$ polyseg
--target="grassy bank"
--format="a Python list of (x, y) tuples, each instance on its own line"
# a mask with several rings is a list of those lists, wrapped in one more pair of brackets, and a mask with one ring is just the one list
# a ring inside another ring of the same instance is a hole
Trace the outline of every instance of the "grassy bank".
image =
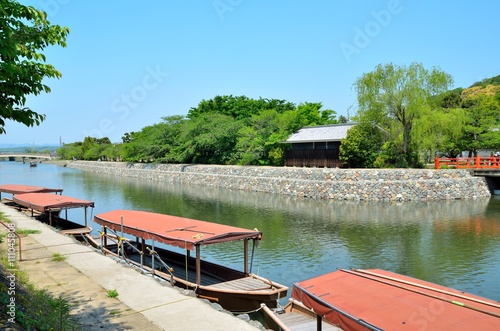
[[(8, 259), (9, 232), (7, 228), (0, 226), (0, 252), (2, 257), (0, 265), (0, 304), (3, 312), (0, 316), (0, 325), (4, 326), (6, 330), (63, 330), (65, 331), (80, 330), (77, 322), (69, 313), (71, 307), (67, 300), (61, 297), (55, 298), (45, 289), (38, 289), (35, 284), (30, 283), (28, 275), (20, 269), (18, 263)], [(7, 224), (11, 222), (0, 213), (0, 219), (3, 223)], [(32, 232), (28, 230), (24, 230), (25, 235)]]

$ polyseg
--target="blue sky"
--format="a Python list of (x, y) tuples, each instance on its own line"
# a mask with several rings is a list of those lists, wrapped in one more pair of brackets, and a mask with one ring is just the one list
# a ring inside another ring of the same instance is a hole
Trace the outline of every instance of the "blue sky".
[(267, 98), (282, 99), (298, 104), (302, 102), (322, 102), (324, 109), (334, 109), (338, 115), (353, 115), (356, 111), (356, 95), (352, 87), (357, 78), (373, 70), (379, 64), (393, 63), (401, 66), (420, 61), (428, 69), (437, 67), (451, 75), (455, 82), (454, 87), (466, 87), (479, 80), (500, 74), (500, 23), (498, 19), (500, 1), (465, 1), (395, 0), (374, 1), (294, 0), (283, 1), (245, 0), (151, 1), (43, 0), (22, 0), (21, 3), (45, 10), (51, 23), (71, 28), (66, 48), (55, 46), (46, 48), (47, 62), (52, 64), (64, 75), (58, 80), (46, 80), (53, 92), (28, 98), (27, 107), (48, 117), (40, 126), (31, 128), (12, 122), (7, 122), (5, 135), (0, 135), (0, 144), (39, 144), (82, 141), (85, 136), (108, 137), (114, 142), (119, 142), (124, 134), (161, 121), (164, 116), (185, 115), (203, 99), (210, 99), (218, 95), (245, 95), (251, 98)]

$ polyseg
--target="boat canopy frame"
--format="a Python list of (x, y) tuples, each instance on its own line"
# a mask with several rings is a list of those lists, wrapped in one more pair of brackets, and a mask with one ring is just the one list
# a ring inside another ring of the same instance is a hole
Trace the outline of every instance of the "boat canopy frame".
[(49, 217), (49, 225), (52, 225), (52, 213), (60, 211), (64, 209), (66, 214), (65, 217), (67, 221), (67, 209), (84, 208), (84, 215), (85, 227), (88, 227), (88, 221), (87, 210), (89, 207), (94, 208), (94, 201), (85, 200), (63, 195), (46, 193), (25, 193), (23, 194), (17, 194), (12, 197), (13, 202), (30, 210), (31, 210), (31, 216), (34, 216), (34, 211), (42, 213), (47, 213)]
[[(144, 211), (128, 210), (116, 210), (99, 214), (94, 216), (94, 222), (102, 226), (102, 231), (101, 235), (104, 240), (107, 238), (107, 228), (113, 232), (121, 234), (122, 240), (124, 233), (143, 239), (143, 244), (145, 240), (151, 240), (153, 249), (155, 241), (171, 246), (186, 249), (186, 256), (189, 257), (191, 250), (195, 250), (196, 258), (196, 284), (201, 285), (201, 246), (243, 240), (244, 244), (244, 273), (249, 275), (248, 246), (248, 241), (253, 240), (253, 248), (255, 248), (255, 242), (262, 240), (262, 232), (256, 229), (252, 230), (226, 225), (181, 217)], [(107, 246), (105, 242), (101, 246), (103, 247)]]

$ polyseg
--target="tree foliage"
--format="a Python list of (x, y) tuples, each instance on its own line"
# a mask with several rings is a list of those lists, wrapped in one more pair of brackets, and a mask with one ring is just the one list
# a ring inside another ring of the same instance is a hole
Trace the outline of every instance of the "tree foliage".
[[(340, 157), (349, 167), (422, 167), (424, 162), (431, 163), (435, 155), (454, 157), (466, 150), (472, 156), (482, 149), (500, 150), (500, 86), (489, 84), (447, 90), (452, 77), (436, 69), (427, 70), (419, 64), (401, 67), (392, 65), (377, 66), (375, 71), (364, 75), (355, 82), (358, 92), (359, 110), (354, 120), (361, 123), (349, 130), (340, 147)], [(253, 165), (283, 165), (285, 152), (290, 146), (283, 143), (290, 135), (305, 126), (345, 123), (349, 119), (341, 116), (337, 120), (335, 111), (322, 108), (322, 104), (307, 102), (296, 105), (283, 100), (271, 99), (252, 99), (245, 96), (217, 96), (213, 99), (201, 101), (198, 106), (191, 109), (187, 117), (176, 115), (162, 118), (162, 122), (150, 125), (136, 132), (125, 133), (119, 146), (89, 136), (82, 142), (65, 145), (58, 153), (64, 158), (119, 160), (139, 162), (197, 163)]]
[(273, 109), (279, 113), (283, 113), (284, 111), (296, 109), (294, 104), (284, 100), (259, 98), (257, 100), (249, 98), (245, 96), (238, 96), (226, 95), (224, 96), (217, 96), (209, 100), (202, 100), (197, 107), (191, 108), (188, 113), (187, 117), (193, 119), (202, 115), (203, 114), (213, 114), (217, 113), (231, 117), (237, 120), (248, 119), (253, 115), (257, 115), (264, 110)]
[(346, 138), (342, 140), (340, 147), (340, 152), (339, 159), (348, 163), (349, 167), (362, 168), (369, 168), (373, 167), (376, 159), (380, 152), (383, 142), (383, 134), (380, 128), (372, 123), (361, 123), (354, 126), (347, 131)]
[(238, 131), (241, 127), (240, 123), (229, 116), (218, 113), (214, 114), (203, 114), (185, 123), (179, 136), (179, 141), (182, 142), (177, 152), (178, 157), (177, 160), (182, 163), (226, 164), (230, 164), (233, 156), (236, 144)]
[(467, 121), (462, 131), (461, 144), (462, 150), (469, 151), (469, 156), (476, 155), (480, 149), (498, 149), (500, 146), (500, 104), (497, 95), (500, 95), (500, 86), (489, 85), (483, 88), (473, 87), (462, 91), (462, 99), (463, 107)]
[[(256, 100), (243, 96), (217, 96), (213, 99), (201, 101), (196, 108), (191, 108), (187, 117), (177, 115), (162, 118), (162, 122), (147, 126), (136, 132), (124, 133), (120, 148), (101, 146), (97, 146), (89, 151), (81, 149), (82, 144), (69, 144), (61, 150), (61, 155), (75, 157), (80, 159), (92, 157), (104, 159), (117, 158), (132, 162), (208, 163), (221, 164), (266, 165), (284, 165), (284, 155), (287, 145), (283, 143), (292, 133), (305, 126), (337, 123), (335, 110), (322, 109), (322, 104), (305, 102), (298, 105), (282, 100), (260, 98)], [(79, 152), (68, 153), (67, 149), (74, 146)], [(118, 150), (120, 155), (116, 156)]]
[(26, 106), (26, 99), (28, 95), (38, 95), (42, 92), (49, 93), (51, 88), (43, 83), (44, 78), (60, 78), (62, 74), (50, 64), (46, 64), (46, 57), (42, 52), (47, 46), (54, 45), (66, 46), (66, 38), (69, 32), (68, 28), (50, 24), (45, 13), (30, 6), (25, 6), (13, 0), (0, 0), (0, 134), (6, 132), (5, 128), (6, 120), (16, 121), (28, 126), (38, 125), (45, 119), (45, 115), (36, 112)]
[(478, 82), (474, 83), (471, 87), (480, 86), (484, 87), (488, 85), (493, 85), (497, 86), (500, 85), (500, 75), (497, 75), (497, 76), (489, 78), (486, 78)]
[(420, 136), (414, 134), (414, 126), (416, 121), (430, 113), (432, 105), (432, 97), (445, 92), (452, 83), (451, 76), (435, 68), (429, 71), (419, 63), (413, 63), (408, 66), (399, 66), (391, 64), (377, 66), (374, 71), (365, 74), (356, 81), (355, 85), (359, 107), (358, 116), (362, 121), (375, 121), (391, 133), (394, 142), (401, 145), (400, 150), (402, 154), (401, 163), (396, 166), (417, 166), (418, 160), (418, 145)]
[(174, 160), (168, 158), (171, 151), (179, 146), (179, 136), (183, 124), (186, 120), (182, 115), (175, 115), (162, 118), (162, 122), (148, 126), (138, 132), (126, 133), (122, 139), (124, 143), (123, 146), (123, 155), (124, 159), (134, 162), (151, 161), (162, 161), (169, 162)]

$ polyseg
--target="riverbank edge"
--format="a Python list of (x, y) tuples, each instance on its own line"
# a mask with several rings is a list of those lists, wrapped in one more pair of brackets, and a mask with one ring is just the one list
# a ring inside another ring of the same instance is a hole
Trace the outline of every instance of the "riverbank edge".
[(267, 193), (309, 198), (342, 201), (373, 202), (419, 202), (490, 198), (491, 193), (484, 177), (475, 177), (466, 169), (350, 169), (328, 168), (305, 168), (285, 167), (175, 164), (156, 164), (89, 161), (58, 161), (59, 165), (91, 172), (123, 177), (129, 177), (174, 183)]

